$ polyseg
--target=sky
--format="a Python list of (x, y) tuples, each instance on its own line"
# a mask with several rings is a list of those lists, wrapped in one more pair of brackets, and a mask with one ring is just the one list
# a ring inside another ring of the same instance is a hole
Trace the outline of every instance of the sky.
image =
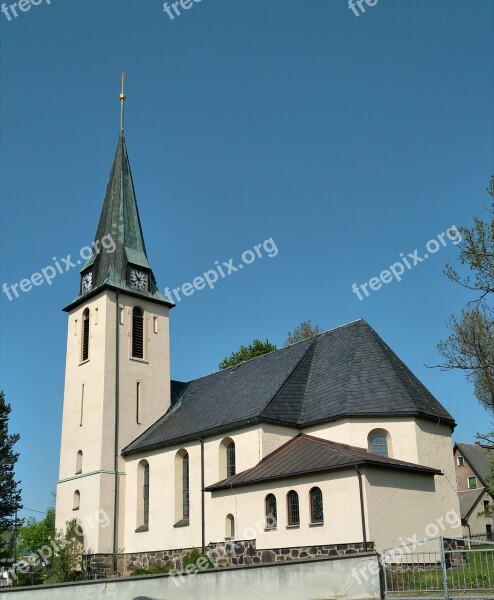
[[(45, 511), (57, 483), (64, 380), (67, 316), (62, 310), (79, 293), (79, 268), (67, 268), (60, 258), (75, 257), (93, 240), (119, 131), (119, 73), (126, 71), (126, 137), (148, 255), (161, 290), (178, 287), (233, 257), (236, 266), (245, 252), (270, 239), (262, 255), (209, 287), (181, 300), (170, 314), (172, 378), (187, 380), (215, 371), (223, 357), (257, 337), (282, 346), (288, 332), (305, 319), (327, 330), (364, 317), (456, 418), (455, 441), (473, 442), (477, 433), (494, 429), (489, 415), (480, 407), (464, 374), (428, 368), (441, 362), (436, 344), (448, 336), (448, 316), (458, 313), (472, 297), (442, 274), (447, 263), (457, 264), (458, 250), (449, 229), (471, 224), (474, 213), (485, 217), (489, 199), (486, 191), (493, 165), (493, 3), (489, 0), (381, 0), (356, 16), (345, 0), (204, 0), (170, 17), (159, 0), (43, 0), (26, 11), (0, 13), (0, 285), (11, 286), (58, 261), (64, 272), (16, 297), (0, 293), (0, 385), (12, 407), (10, 430), (21, 434), (17, 472), (26, 509)], [(396, 277), (373, 291), (368, 282), (401, 260)]]

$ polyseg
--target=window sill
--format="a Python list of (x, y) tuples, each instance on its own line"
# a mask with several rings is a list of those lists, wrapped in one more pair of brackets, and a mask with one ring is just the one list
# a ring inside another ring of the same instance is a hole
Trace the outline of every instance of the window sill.
[(277, 528), (275, 527), (268, 527), (264, 528), (264, 531), (267, 532), (273, 531), (277, 531)]
[(73, 511), (79, 511), (80, 509), (78, 506), (77, 508), (73, 508)]
[(298, 524), (294, 524), (296, 525), (288, 525), (287, 524), (286, 529), (296, 529), (300, 528), (300, 525)]
[(89, 358), (85, 360), (79, 362), (79, 366), (81, 366), (89, 362), (90, 360)]
[(149, 527), (146, 525), (142, 525), (136, 529), (135, 532), (136, 533), (146, 532), (149, 531)]
[(149, 364), (149, 361), (145, 359), (131, 356), (128, 358), (132, 361), (138, 362), (141, 363)]
[(189, 526), (189, 520), (188, 518), (186, 519), (182, 519), (173, 525), (174, 528), (186, 527)]
[(324, 525), (324, 522), (311, 522), (310, 524), (309, 522), (309, 527), (320, 527)]
[(235, 538), (233, 537), (226, 537), (223, 539), (227, 542), (234, 541)]

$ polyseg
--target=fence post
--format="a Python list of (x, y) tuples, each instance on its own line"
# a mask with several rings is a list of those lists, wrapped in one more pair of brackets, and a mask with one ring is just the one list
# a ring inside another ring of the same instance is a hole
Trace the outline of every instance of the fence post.
[(444, 591), (444, 596), (445, 600), (450, 600), (448, 584), (447, 575), (447, 569), (445, 552), (444, 545), (444, 539), (441, 535), (439, 539), (440, 547), (440, 551), (442, 571)]

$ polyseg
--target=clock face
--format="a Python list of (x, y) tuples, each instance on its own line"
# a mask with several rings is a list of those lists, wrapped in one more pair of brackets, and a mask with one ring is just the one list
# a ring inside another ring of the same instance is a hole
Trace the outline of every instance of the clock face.
[(135, 269), (130, 270), (130, 281), (131, 287), (142, 291), (146, 291), (148, 286), (148, 277), (146, 273)]
[(89, 292), (92, 288), (92, 271), (89, 272), (83, 276), (82, 281), (82, 289), (83, 293), (85, 293)]

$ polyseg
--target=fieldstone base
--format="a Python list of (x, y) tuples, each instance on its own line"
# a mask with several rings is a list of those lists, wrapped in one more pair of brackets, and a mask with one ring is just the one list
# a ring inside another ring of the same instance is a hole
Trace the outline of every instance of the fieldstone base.
[[(368, 542), (366, 551), (362, 542), (355, 543), (277, 548), (261, 550), (256, 548), (256, 540), (248, 540), (212, 543), (207, 547), (206, 551), (215, 566), (222, 567), (301, 560), (361, 553), (374, 550), (374, 542)], [(169, 565), (172, 571), (182, 571), (182, 559), (193, 550), (191, 548), (124, 554), (119, 554), (117, 558), (117, 570), (118, 576), (128, 576), (133, 574), (135, 568), (147, 569), (154, 564), (161, 566)], [(86, 556), (85, 561), (88, 575), (95, 577), (104, 577), (115, 576), (112, 555), (104, 555), (99, 554)]]

